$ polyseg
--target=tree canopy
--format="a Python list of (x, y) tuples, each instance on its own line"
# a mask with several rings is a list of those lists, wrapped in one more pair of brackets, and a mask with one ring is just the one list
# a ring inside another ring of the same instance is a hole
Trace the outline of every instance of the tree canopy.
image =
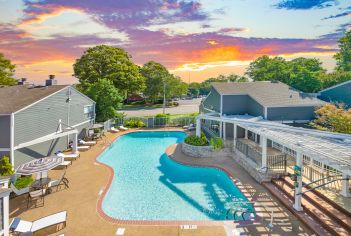
[(346, 32), (345, 31), (345, 35), (339, 39), (339, 51), (334, 57), (336, 60), (336, 69), (339, 71), (351, 71), (351, 30), (350, 30)]
[(100, 45), (86, 50), (82, 56), (77, 60), (73, 66), (74, 72), (74, 76), (78, 78), (83, 87), (96, 82), (102, 79), (106, 79), (113, 82), (114, 86), (125, 96), (129, 93), (141, 92), (145, 87), (144, 79), (139, 72), (139, 67), (132, 62), (129, 54), (123, 49), (105, 45)]
[(158, 100), (163, 98), (164, 84), (166, 88), (166, 98), (169, 99), (174, 96), (178, 96), (185, 95), (188, 89), (188, 85), (182, 81), (179, 77), (175, 77), (174, 75), (170, 74), (168, 70), (164, 66), (159, 63), (151, 61), (143, 65), (141, 69), (141, 73), (145, 78), (146, 83), (146, 87), (144, 93), (150, 101), (154, 102)]
[(13, 85), (17, 84), (17, 81), (13, 78), (11, 77), (14, 75), (15, 69), (15, 65), (11, 63), (11, 61), (5, 58), (4, 54), (0, 53), (0, 85)]
[(107, 79), (100, 79), (95, 82), (91, 84), (84, 88), (84, 93), (96, 102), (96, 119), (98, 122), (107, 120), (116, 117), (117, 113), (117, 109), (121, 108), (122, 102), (123, 99), (118, 90), (114, 85), (113, 82)]

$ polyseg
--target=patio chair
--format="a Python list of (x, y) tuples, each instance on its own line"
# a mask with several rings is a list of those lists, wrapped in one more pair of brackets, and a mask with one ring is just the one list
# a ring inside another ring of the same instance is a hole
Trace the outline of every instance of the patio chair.
[(78, 139), (78, 144), (81, 145), (86, 145), (91, 146), (96, 144), (96, 141), (85, 141), (80, 139), (79, 141)]
[(40, 190), (31, 191), (29, 192), (28, 197), (27, 204), (27, 208), (29, 208), (29, 204), (33, 202), (34, 200), (35, 202), (35, 206), (37, 206), (37, 203), (41, 198), (43, 202), (43, 206), (45, 204), (44, 197), (46, 193), (46, 189), (38, 189)]
[(128, 128), (123, 126), (122, 124), (120, 127), (119, 125), (119, 129), (124, 131), (128, 130)]
[(51, 226), (63, 224), (63, 229), (66, 225), (67, 217), (67, 211), (63, 211), (58, 213), (57, 213), (44, 217), (32, 222), (30, 221), (25, 221), (19, 218), (14, 218), (11, 223), (9, 228), (11, 232), (25, 233), (29, 232), (33, 233)]
[(10, 187), (13, 193), (14, 197), (29, 193), (29, 187), (21, 188), (23, 189), (18, 189), (15, 187), (13, 183), (11, 183)]
[(79, 155), (81, 154), (77, 153), (65, 154), (61, 152), (59, 153), (56, 154), (56, 155), (61, 157), (73, 159), (76, 159), (81, 156)]
[(88, 150), (92, 147), (85, 145), (83, 146), (77, 146), (77, 149), (83, 151)]
[(72, 165), (72, 161), (65, 161), (58, 166), (60, 167), (65, 167), (67, 170), (68, 166)]
[(66, 172), (64, 172), (59, 179), (53, 180), (48, 183), (48, 187), (51, 191), (53, 187), (56, 187), (56, 192), (60, 186), (63, 185), (67, 188), (69, 188), (68, 184), (69, 182), (70, 181), (66, 178), (65, 177)]
[(114, 127), (110, 127), (112, 128), (108, 131), (115, 133), (121, 132), (120, 131), (120, 130)]

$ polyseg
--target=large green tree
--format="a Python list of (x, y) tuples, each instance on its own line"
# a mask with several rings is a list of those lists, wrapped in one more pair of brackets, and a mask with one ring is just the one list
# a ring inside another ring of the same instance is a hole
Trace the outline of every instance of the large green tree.
[(322, 89), (325, 89), (341, 83), (351, 80), (351, 71), (335, 71), (333, 72), (324, 74), (321, 78), (322, 84)]
[(339, 71), (351, 71), (351, 30), (350, 30), (346, 32), (344, 36), (339, 39), (339, 51), (334, 57), (336, 60), (336, 69)]
[(141, 73), (145, 78), (146, 83), (146, 87), (144, 93), (152, 103), (156, 101), (163, 98), (164, 85), (166, 89), (166, 98), (169, 99), (174, 96), (179, 96), (187, 94), (188, 85), (182, 81), (179, 77), (175, 77), (174, 75), (170, 74), (168, 70), (164, 66), (159, 63), (151, 61), (143, 65), (141, 69)]
[(15, 65), (11, 63), (11, 61), (5, 58), (4, 55), (5, 54), (0, 53), (0, 85), (15, 85), (17, 82), (13, 77), (15, 70)]
[(318, 92), (322, 87), (322, 82), (321, 77), (325, 74), (326, 70), (322, 67), (322, 63), (317, 59), (313, 58), (309, 59), (310, 58), (304, 58), (300, 57), (287, 62), (289, 70), (289, 78), (287, 84), (301, 91), (306, 92)]
[(203, 95), (207, 95), (210, 91), (211, 87), (211, 83), (216, 82), (248, 82), (248, 80), (246, 77), (237, 75), (235, 74), (231, 74), (227, 75), (219, 75), (216, 77), (212, 77), (200, 83), (200, 94)]
[(105, 121), (112, 118), (115, 118), (117, 114), (117, 109), (121, 108), (123, 98), (122, 97), (119, 92), (115, 87), (112, 81), (105, 79), (100, 79), (95, 82), (88, 85), (88, 87), (85, 87), (82, 92), (86, 93), (85, 94), (96, 102), (96, 119), (98, 122)]
[(78, 78), (83, 87), (87, 87), (101, 79), (106, 79), (112, 81), (115, 87), (125, 96), (129, 93), (141, 92), (145, 87), (144, 79), (139, 72), (139, 67), (132, 62), (131, 57), (124, 49), (105, 45), (99, 45), (85, 51), (83, 55), (77, 60), (73, 66), (74, 72), (74, 76)]
[(281, 57), (276, 57), (272, 58), (268, 57), (270, 56), (264, 55), (251, 62), (245, 74), (255, 81), (280, 81), (286, 83), (288, 83), (287, 82), (289, 78), (288, 66), (286, 60)]
[(150, 61), (143, 65), (143, 66), (140, 71), (141, 71), (142, 76), (146, 77), (145, 78), (145, 82), (146, 86), (144, 93), (148, 98), (151, 102), (154, 102), (160, 98), (163, 93), (163, 83), (166, 78), (170, 77), (170, 75), (168, 71), (164, 66), (159, 63), (152, 61)]
[(189, 94), (194, 95), (192, 96), (196, 96), (200, 95), (200, 92), (201, 84), (196, 82), (193, 82), (189, 84), (188, 89)]

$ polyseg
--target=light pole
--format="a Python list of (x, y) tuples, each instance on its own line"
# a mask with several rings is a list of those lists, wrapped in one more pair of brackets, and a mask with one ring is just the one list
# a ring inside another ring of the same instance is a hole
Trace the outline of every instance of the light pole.
[(166, 86), (165, 77), (163, 80), (163, 114), (165, 114), (166, 102)]

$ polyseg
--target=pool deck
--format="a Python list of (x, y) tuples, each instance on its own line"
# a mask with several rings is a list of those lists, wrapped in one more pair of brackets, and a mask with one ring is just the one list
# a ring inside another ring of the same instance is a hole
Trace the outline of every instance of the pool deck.
[[(45, 205), (40, 204), (36, 207), (33, 206), (27, 209), (27, 196), (21, 196), (10, 200), (10, 218), (19, 217), (25, 220), (32, 221), (57, 212), (65, 210), (68, 212), (67, 224), (64, 229), (57, 231), (55, 226), (39, 231), (34, 235), (58, 235), (63, 233), (67, 236), (72, 235), (116, 235), (117, 228), (125, 228), (125, 236), (159, 236), (163, 235), (172, 236), (185, 236), (189, 235), (210, 236), (223, 236), (235, 226), (234, 223), (225, 226), (203, 225), (199, 225), (195, 230), (183, 229), (178, 225), (168, 225), (160, 224), (152, 225), (124, 224), (107, 220), (99, 213), (101, 198), (105, 191), (112, 176), (111, 171), (103, 165), (97, 162), (96, 159), (108, 146), (114, 139), (132, 130), (115, 134), (110, 133), (89, 150), (81, 153), (81, 157), (77, 160), (73, 161), (73, 164), (67, 168), (66, 176), (70, 181), (68, 189), (63, 189), (45, 196)], [(275, 211), (275, 226), (269, 235), (309, 235), (296, 219), (284, 208), (275, 200), (271, 197), (265, 189), (254, 181), (250, 176), (237, 166), (231, 166), (234, 178), (239, 177), (242, 184), (252, 196), (270, 206), (270, 209)], [(242, 228), (247, 235), (263, 235), (268, 233), (268, 229), (263, 225), (255, 225)], [(53, 170), (49, 172), (49, 176), (53, 179), (58, 177), (65, 170)], [(205, 166), (209, 160), (193, 160), (189, 161), (201, 161)], [(228, 159), (219, 161), (225, 165), (234, 163), (227, 163)], [(158, 129), (161, 130), (178, 130), (177, 129)], [(187, 157), (179, 155), (179, 159)]]

